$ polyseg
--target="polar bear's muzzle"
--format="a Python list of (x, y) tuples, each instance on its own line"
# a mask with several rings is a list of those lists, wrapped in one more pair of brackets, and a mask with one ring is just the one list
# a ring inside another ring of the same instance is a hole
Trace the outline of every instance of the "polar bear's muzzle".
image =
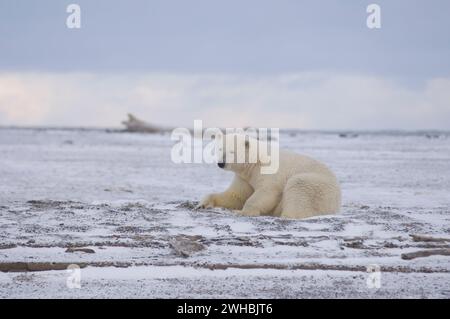
[(220, 162), (216, 165), (219, 165), (217, 166), (223, 169), (225, 167), (225, 163), (224, 162)]

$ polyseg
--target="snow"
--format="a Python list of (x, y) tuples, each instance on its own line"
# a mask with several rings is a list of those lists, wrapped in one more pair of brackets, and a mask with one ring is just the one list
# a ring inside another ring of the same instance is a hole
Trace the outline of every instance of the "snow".
[[(280, 136), (280, 146), (320, 159), (331, 167), (339, 178), (343, 191), (343, 206), (340, 214), (300, 220), (290, 220), (270, 217), (244, 218), (224, 209), (194, 210), (195, 203), (206, 193), (224, 190), (233, 175), (209, 164), (173, 164), (170, 159), (171, 142), (169, 134), (139, 134), (87, 129), (36, 129), (0, 128), (0, 267), (7, 268), (18, 263), (45, 265), (43, 271), (0, 272), (0, 297), (63, 298), (90, 297), (169, 297), (344, 298), (450, 298), (450, 257), (441, 255), (403, 261), (400, 254), (424, 249), (449, 248), (449, 242), (415, 242), (410, 235), (425, 234), (435, 237), (450, 238), (450, 133), (440, 132), (438, 138), (429, 138), (426, 132), (358, 132), (356, 136), (341, 137), (339, 132), (285, 131)], [(58, 264), (77, 264), (81, 266), (81, 289), (66, 288), (68, 273), (64, 268), (51, 268)], [(373, 264), (381, 266), (381, 288), (368, 288), (366, 267)], [(66, 252), (67, 247), (92, 248), (96, 253)]]

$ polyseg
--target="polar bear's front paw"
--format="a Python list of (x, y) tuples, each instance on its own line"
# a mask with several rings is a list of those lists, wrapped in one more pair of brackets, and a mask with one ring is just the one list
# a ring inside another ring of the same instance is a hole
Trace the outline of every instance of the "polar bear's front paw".
[(196, 209), (212, 208), (216, 205), (215, 204), (214, 194), (209, 194), (211, 195), (207, 195), (197, 206)]

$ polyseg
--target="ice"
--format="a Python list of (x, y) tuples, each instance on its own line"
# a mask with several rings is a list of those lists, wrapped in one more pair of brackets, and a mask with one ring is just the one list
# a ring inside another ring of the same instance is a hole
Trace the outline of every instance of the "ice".
[[(92, 129), (36, 129), (0, 128), (0, 268), (6, 271), (19, 266), (18, 272), (0, 272), (0, 297), (103, 297), (263, 297), (303, 297), (374, 298), (381, 297), (450, 298), (450, 257), (441, 255), (403, 261), (400, 254), (425, 249), (449, 248), (450, 242), (415, 242), (410, 235), (421, 234), (444, 238), (450, 238), (450, 134), (445, 132), (433, 133), (433, 138), (426, 132), (322, 132), (285, 131), (280, 134), (280, 146), (312, 156), (326, 163), (335, 171), (343, 189), (343, 208), (338, 215), (317, 217), (301, 220), (289, 220), (271, 217), (242, 217), (224, 209), (194, 210), (195, 204), (205, 194), (225, 189), (233, 176), (211, 164), (176, 164), (171, 162), (170, 151), (173, 144), (169, 134), (144, 134)], [(66, 288), (67, 273), (64, 267), (70, 264), (81, 265), (82, 289)], [(377, 264), (382, 268), (381, 289), (368, 289), (366, 266)], [(171, 243), (175, 240), (198, 242), (200, 249), (179, 256)], [(66, 252), (67, 247), (92, 248), (96, 253)], [(31, 271), (23, 270), (28, 264)]]

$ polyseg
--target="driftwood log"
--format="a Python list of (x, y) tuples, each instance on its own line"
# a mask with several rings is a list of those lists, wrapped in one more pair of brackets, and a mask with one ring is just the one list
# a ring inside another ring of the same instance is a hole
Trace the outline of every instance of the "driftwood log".
[(418, 242), (449, 242), (450, 244), (450, 238), (434, 237), (425, 235), (411, 234), (410, 236), (412, 237), (413, 241)]
[(133, 115), (132, 114), (128, 114), (128, 120), (124, 121), (122, 121), (122, 124), (126, 126), (125, 130), (129, 132), (136, 132), (151, 133), (155, 133), (159, 132), (164, 131), (162, 128), (155, 126), (144, 121), (139, 119)]
[(401, 258), (405, 260), (411, 260), (416, 258), (433, 256), (438, 255), (446, 256), (450, 256), (450, 248), (441, 248), (443, 249), (426, 250), (422, 250), (414, 252), (409, 253), (405, 253), (401, 255)]

